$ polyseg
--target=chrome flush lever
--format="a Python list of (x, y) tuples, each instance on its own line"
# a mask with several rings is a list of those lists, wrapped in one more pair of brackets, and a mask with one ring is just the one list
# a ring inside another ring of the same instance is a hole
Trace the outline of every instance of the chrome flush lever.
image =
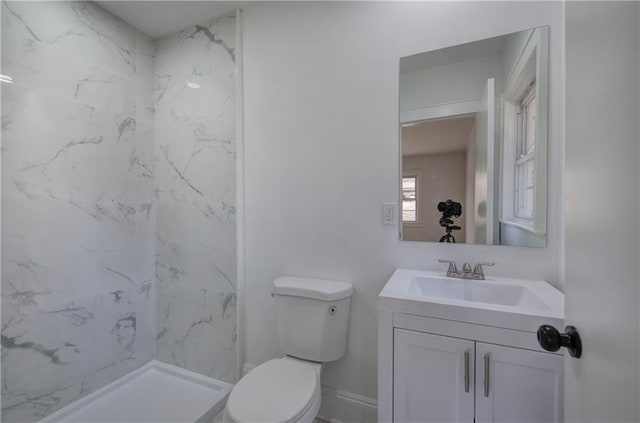
[(456, 265), (454, 261), (439, 259), (438, 258), (438, 262), (443, 263), (449, 263), (449, 264), (447, 272), (447, 277), (457, 277), (458, 273)]

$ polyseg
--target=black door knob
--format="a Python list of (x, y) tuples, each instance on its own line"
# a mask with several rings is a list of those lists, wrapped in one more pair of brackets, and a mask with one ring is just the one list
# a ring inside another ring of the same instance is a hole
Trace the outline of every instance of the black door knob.
[(572, 357), (580, 358), (582, 351), (582, 346), (580, 337), (575, 327), (571, 326), (566, 326), (564, 334), (559, 333), (555, 327), (548, 325), (541, 325), (537, 332), (537, 338), (540, 345), (545, 350), (553, 352), (557, 351), (562, 347), (566, 347)]

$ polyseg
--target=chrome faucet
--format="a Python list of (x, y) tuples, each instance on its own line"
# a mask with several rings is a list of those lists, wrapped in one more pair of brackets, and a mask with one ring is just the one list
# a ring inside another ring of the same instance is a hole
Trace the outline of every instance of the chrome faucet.
[(473, 279), (473, 276), (471, 266), (469, 263), (464, 263), (463, 266), (461, 275), (458, 277), (465, 279)]
[(457, 277), (458, 273), (456, 265), (454, 261), (439, 259), (437, 260), (441, 263), (449, 263), (448, 269), (446, 273), (447, 277)]
[(474, 267), (473, 274), (473, 279), (478, 280), (485, 280), (485, 274), (484, 276), (483, 266), (493, 266), (496, 264), (493, 262), (479, 262), (481, 263), (477, 263)]
[(483, 262), (477, 263), (473, 268), (473, 272), (470, 263), (464, 263), (462, 271), (458, 271), (455, 262), (448, 260), (439, 259), (438, 261), (441, 263), (449, 263), (449, 265), (446, 273), (447, 277), (456, 278), (478, 280), (485, 280), (485, 274), (484, 276), (483, 266), (492, 266), (496, 263), (492, 262)]

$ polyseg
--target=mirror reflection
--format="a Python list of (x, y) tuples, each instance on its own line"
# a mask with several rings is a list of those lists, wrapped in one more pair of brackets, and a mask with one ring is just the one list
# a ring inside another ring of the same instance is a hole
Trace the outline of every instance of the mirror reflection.
[(548, 62), (548, 27), (543, 27), (400, 58), (400, 116), (402, 163), (401, 188), (401, 239), (407, 241), (415, 241), (546, 247), (546, 193)]

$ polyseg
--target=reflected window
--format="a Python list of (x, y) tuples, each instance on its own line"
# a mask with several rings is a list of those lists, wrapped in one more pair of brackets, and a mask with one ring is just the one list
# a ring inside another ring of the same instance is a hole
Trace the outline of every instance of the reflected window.
[(417, 202), (417, 191), (418, 179), (417, 175), (412, 175), (402, 177), (402, 221), (405, 223), (416, 223), (418, 215)]
[(514, 213), (516, 217), (528, 220), (533, 220), (535, 207), (535, 156), (536, 134), (536, 112), (537, 108), (536, 97), (535, 81), (534, 81), (517, 105), (517, 132), (516, 149), (515, 174), (516, 178), (515, 185), (515, 206)]

